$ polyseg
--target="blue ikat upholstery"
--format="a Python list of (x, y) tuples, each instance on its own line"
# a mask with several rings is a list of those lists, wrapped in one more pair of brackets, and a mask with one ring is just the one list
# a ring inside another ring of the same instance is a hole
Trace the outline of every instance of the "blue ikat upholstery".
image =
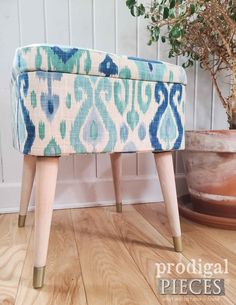
[(40, 156), (57, 156), (70, 154), (91, 153), (160, 151), (179, 150), (184, 148), (184, 115), (186, 75), (182, 67), (163, 62), (117, 55), (94, 50), (48, 45), (31, 45), (16, 49), (12, 73), (11, 88), (12, 92), (13, 136), (14, 147), (24, 154)]

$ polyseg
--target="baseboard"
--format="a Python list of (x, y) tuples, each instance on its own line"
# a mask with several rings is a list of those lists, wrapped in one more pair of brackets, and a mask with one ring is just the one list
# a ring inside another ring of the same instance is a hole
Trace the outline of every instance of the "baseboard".
[[(57, 185), (55, 202), (54, 205), (54, 209), (79, 208), (84, 207), (105, 206), (115, 204), (114, 200), (113, 181), (110, 179), (96, 179), (92, 180), (74, 180), (58, 181)], [(158, 202), (163, 200), (159, 182), (156, 176), (137, 176), (135, 177), (123, 177), (122, 182), (123, 204), (129, 204), (155, 202)], [(2, 183), (0, 186), (0, 213), (13, 213), (19, 211), (20, 183)], [(185, 178), (182, 174), (176, 176), (176, 182), (178, 193), (182, 195), (182, 194), (186, 193)], [(30, 209), (34, 209), (34, 189), (31, 198)]]

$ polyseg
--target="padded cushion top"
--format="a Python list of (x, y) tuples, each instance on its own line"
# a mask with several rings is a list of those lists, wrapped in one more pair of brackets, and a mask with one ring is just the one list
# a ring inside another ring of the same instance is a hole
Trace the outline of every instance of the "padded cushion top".
[(16, 50), (13, 68), (13, 75), (14, 77), (23, 72), (45, 71), (50, 72), (60, 72), (73, 74), (92, 75), (97, 76), (150, 81), (157, 81), (186, 84), (186, 74), (183, 68), (179, 66), (159, 61), (148, 60), (139, 58), (117, 55), (95, 50), (85, 49), (74, 47), (56, 46), (44, 44), (40, 44), (38, 45), (31, 45), (19, 48)]

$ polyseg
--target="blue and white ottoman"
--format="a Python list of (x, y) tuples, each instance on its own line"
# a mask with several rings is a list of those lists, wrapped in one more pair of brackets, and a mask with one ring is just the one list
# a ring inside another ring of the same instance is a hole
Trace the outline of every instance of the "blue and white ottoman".
[(184, 149), (184, 114), (186, 75), (183, 68), (167, 63), (106, 53), (94, 50), (47, 45), (30, 45), (16, 50), (12, 74), (13, 136), (15, 148), (24, 154), (24, 164), (19, 222), (20, 227), (24, 225), (35, 174), (36, 173), (35, 245), (34, 288), (42, 287), (45, 268), (53, 204), (58, 166), (58, 157), (69, 154), (110, 153), (114, 182), (117, 211), (122, 211), (120, 188), (121, 164), (121, 152), (140, 152), (153, 151), (155, 158), (171, 228), (176, 252), (182, 250), (181, 235), (172, 160), (171, 151)]

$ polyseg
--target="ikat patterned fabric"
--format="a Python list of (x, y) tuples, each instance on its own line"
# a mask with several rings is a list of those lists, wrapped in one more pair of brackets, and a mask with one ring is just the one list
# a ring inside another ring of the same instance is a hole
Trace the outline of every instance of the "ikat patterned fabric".
[(152, 61), (136, 58), (111, 54), (99, 51), (75, 48), (45, 45), (33, 45), (17, 49), (14, 61), (11, 86), (12, 96), (13, 130), (13, 143), (15, 148), (24, 154), (40, 156), (56, 156), (79, 153), (131, 152), (179, 150), (184, 148), (184, 113), (186, 74), (181, 67), (159, 61)]

